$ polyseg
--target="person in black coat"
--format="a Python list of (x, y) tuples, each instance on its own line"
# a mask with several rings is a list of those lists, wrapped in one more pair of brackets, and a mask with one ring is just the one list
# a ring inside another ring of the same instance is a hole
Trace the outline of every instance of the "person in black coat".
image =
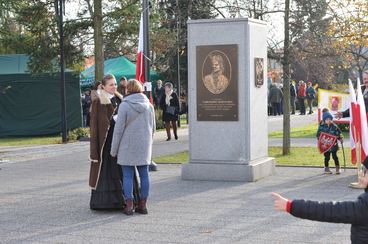
[(291, 82), (290, 85), (290, 101), (292, 113), (290, 114), (295, 114), (296, 106), (295, 102), (296, 102), (297, 93), (296, 90), (295, 86), (293, 82)]
[[(365, 105), (366, 112), (368, 116), (368, 70), (367, 70), (363, 72), (363, 80), (365, 88), (363, 92), (363, 96)], [(350, 109), (346, 109), (346, 110), (342, 112), (340, 111), (337, 113), (336, 113), (335, 117), (338, 119), (349, 117), (350, 117)]]
[(163, 115), (162, 118), (165, 124), (167, 135), (167, 141), (171, 140), (171, 124), (173, 129), (173, 130), (176, 141), (178, 139), (177, 130), (177, 125), (178, 115), (180, 110), (180, 106), (178, 96), (173, 90), (173, 84), (169, 82), (168, 82), (166, 83), (165, 84), (165, 92), (162, 97), (160, 101), (160, 107), (163, 111)]
[(322, 202), (306, 200), (289, 200), (276, 193), (271, 193), (275, 198), (275, 209), (279, 211), (285, 211), (298, 218), (307, 219), (317, 221), (335, 223), (340, 223), (351, 224), (351, 244), (364, 244), (368, 243), (368, 175), (367, 171), (368, 165), (368, 157), (363, 161), (362, 174), (359, 178), (360, 184), (366, 187), (365, 192), (358, 197), (355, 201), (327, 202)]
[(155, 105), (156, 107), (160, 107), (160, 103), (162, 98), (165, 93), (165, 89), (162, 85), (162, 81), (161, 80), (157, 80), (156, 82), (156, 86), (154, 90), (155, 100), (154, 98)]

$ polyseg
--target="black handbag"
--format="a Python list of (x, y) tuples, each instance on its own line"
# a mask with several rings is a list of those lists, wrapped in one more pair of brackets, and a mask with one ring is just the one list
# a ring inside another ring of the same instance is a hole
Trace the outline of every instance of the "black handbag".
[(174, 116), (176, 112), (176, 108), (173, 106), (171, 106), (167, 105), (166, 108), (166, 112), (165, 110), (166, 113)]

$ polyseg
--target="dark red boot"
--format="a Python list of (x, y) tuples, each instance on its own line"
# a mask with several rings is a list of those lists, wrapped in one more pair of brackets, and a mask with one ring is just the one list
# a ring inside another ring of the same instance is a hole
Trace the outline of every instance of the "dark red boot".
[(147, 199), (143, 199), (139, 200), (138, 206), (135, 210), (135, 212), (142, 214), (148, 214), (148, 211), (146, 205)]
[(126, 201), (126, 205), (124, 209), (123, 208), (123, 213), (127, 215), (132, 215), (134, 210), (133, 199), (127, 199)]

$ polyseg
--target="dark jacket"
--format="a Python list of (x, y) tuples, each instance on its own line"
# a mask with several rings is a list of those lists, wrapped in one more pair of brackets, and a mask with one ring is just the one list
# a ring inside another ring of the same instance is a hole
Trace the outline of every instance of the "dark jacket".
[(290, 96), (295, 98), (297, 95), (296, 89), (294, 85), (292, 84), (290, 84)]
[(323, 222), (351, 224), (351, 244), (364, 244), (368, 243), (368, 195), (367, 190), (354, 201), (332, 202), (323, 202), (300, 200), (293, 200), (290, 213), (296, 217)]
[[(363, 96), (366, 110), (366, 113), (368, 113), (368, 92)], [(344, 118), (346, 117), (350, 117), (350, 110), (348, 109), (343, 112), (343, 116)]]
[(269, 103), (281, 103), (283, 97), (283, 93), (281, 89), (275, 85), (273, 85), (270, 90), (268, 99)]
[(91, 96), (89, 95), (84, 95), (86, 96), (82, 99), (82, 103), (83, 115), (87, 115), (89, 113), (91, 104), (92, 102)]
[(171, 99), (170, 100), (170, 104), (169, 106), (175, 107), (175, 115), (172, 115), (168, 113), (166, 113), (167, 106), (166, 103), (166, 94), (164, 93), (161, 99), (160, 103), (160, 107), (163, 111), (163, 115), (162, 118), (164, 122), (175, 121), (179, 120), (178, 119), (178, 115), (180, 110), (180, 106), (178, 97), (176, 93), (174, 91), (171, 96), (173, 98)]
[[(341, 139), (341, 131), (336, 124), (332, 123), (331, 123), (329, 127), (326, 123), (322, 122), (319, 125), (318, 130), (316, 135), (317, 139), (320, 137), (320, 133), (322, 132), (333, 135), (337, 137), (337, 139)], [(330, 150), (330, 152), (335, 152), (339, 149), (338, 146), (338, 142), (337, 140), (335, 144)]]
[(306, 91), (307, 99), (312, 100), (313, 98), (314, 100), (316, 96), (316, 92), (315, 89), (311, 86), (309, 86)]
[(155, 104), (156, 106), (160, 106), (160, 102), (162, 98), (165, 94), (165, 88), (163, 86), (160, 88), (159, 88), (156, 86), (154, 90), (155, 100)]

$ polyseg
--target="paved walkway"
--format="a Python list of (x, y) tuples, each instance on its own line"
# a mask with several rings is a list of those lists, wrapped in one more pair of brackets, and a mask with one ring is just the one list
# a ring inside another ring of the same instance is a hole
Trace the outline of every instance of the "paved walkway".
[(1, 243), (167, 243), (266, 243), (349, 243), (350, 225), (321, 223), (297, 219), (287, 214), (273, 211), (273, 200), (270, 194), (273, 190), (291, 198), (308, 198), (322, 200), (344, 200), (356, 198), (362, 191), (350, 189), (346, 186), (355, 179), (355, 172), (350, 170), (339, 176), (334, 175), (328, 176), (321, 175), (321, 169), (277, 168), (277, 175), (252, 183), (208, 182), (182, 181), (180, 177), (181, 165), (161, 165), (159, 171), (151, 173), (151, 196), (149, 202), (149, 216), (135, 215), (128, 217), (117, 211), (107, 211), (97, 212), (89, 210), (90, 191), (88, 187), (88, 175), (89, 165), (86, 161), (87, 153), (66, 152), (61, 156), (2, 165), (0, 172), (0, 231)]

